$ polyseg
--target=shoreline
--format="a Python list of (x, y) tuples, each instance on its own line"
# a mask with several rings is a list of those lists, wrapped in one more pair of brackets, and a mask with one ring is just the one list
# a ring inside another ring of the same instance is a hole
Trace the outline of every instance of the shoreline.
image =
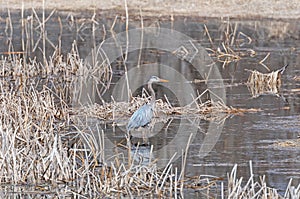
[[(264, 18), (279, 19), (300, 19), (300, 2), (297, 0), (291, 0), (287, 2), (284, 0), (237, 0), (223, 1), (219, 0), (215, 1), (210, 0), (208, 1), (189, 0), (175, 1), (175, 2), (159, 0), (144, 0), (141, 2), (135, 0), (131, 1), (127, 0), (128, 5), (127, 7), (130, 15), (140, 15), (141, 12), (144, 17), (182, 16), (198, 17), (219, 18), (237, 18), (241, 19), (245, 18), (250, 19)], [(44, 8), (48, 10), (51, 9), (56, 9), (60, 11), (69, 11), (78, 12), (83, 11), (110, 12), (125, 13), (125, 1), (114, 2), (108, 1), (100, 1), (94, 0), (87, 2), (83, 0), (74, 0), (72, 4), (65, 0), (50, 0), (52, 1), (45, 0), (45, 2), (37, 0), (24, 0), (21, 4), (19, 0), (8, 0), (7, 2), (2, 4), (0, 9), (32, 9), (30, 8), (40, 9)]]

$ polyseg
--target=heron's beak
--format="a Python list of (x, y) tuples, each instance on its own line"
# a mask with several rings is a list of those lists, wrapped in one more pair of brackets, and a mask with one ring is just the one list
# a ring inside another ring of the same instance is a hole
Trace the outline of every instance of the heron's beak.
[(161, 79), (160, 77), (160, 82), (169, 82), (169, 81), (165, 79)]

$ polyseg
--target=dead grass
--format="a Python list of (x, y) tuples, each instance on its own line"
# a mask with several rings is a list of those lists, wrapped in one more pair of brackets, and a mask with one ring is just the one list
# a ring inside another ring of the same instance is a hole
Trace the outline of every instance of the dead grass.
[(292, 178), (290, 181), (285, 192), (284, 196), (280, 196), (277, 191), (276, 189), (267, 186), (265, 176), (260, 177), (258, 182), (254, 178), (254, 174), (252, 170), (252, 163), (250, 160), (250, 178), (244, 182), (242, 176), (241, 178), (237, 178), (237, 165), (234, 166), (230, 174), (228, 174), (228, 194), (227, 198), (299, 198), (300, 196), (300, 184), (296, 187), (295, 187), (291, 185), (292, 181)]
[(257, 97), (263, 94), (269, 94), (278, 95), (281, 85), (281, 76), (285, 70), (288, 65), (287, 65), (283, 67), (282, 68), (272, 72), (264, 74), (255, 70), (254, 71), (248, 70), (250, 73), (247, 83), (247, 85), (253, 97)]
[[(208, 121), (220, 119), (219, 116), (223, 117), (222, 113), (230, 115), (240, 115), (248, 112), (257, 112), (262, 110), (252, 108), (248, 109), (229, 107), (222, 103), (220, 101), (216, 103), (209, 100), (202, 103), (195, 102), (197, 106), (191, 106), (191, 104), (183, 107), (171, 106), (168, 102), (168, 100), (164, 101), (161, 98), (156, 101), (156, 109), (154, 115), (158, 117), (164, 118), (170, 116), (197, 117)], [(75, 117), (79, 116), (92, 117), (98, 118), (104, 120), (113, 122), (122, 120), (125, 121), (142, 105), (149, 102), (151, 98), (145, 97), (133, 97), (130, 102), (110, 102), (102, 104), (94, 104), (73, 110)]]
[(253, 42), (252, 41), (251, 37), (242, 32), (238, 30), (239, 24), (237, 23), (231, 23), (228, 18), (228, 21), (225, 21), (220, 39), (221, 43), (217, 46), (215, 46), (214, 42), (210, 35), (208, 28), (204, 24), (205, 34), (209, 39), (211, 46), (211, 48), (206, 48), (207, 50), (210, 54), (210, 56), (216, 60), (216, 62), (222, 63), (222, 67), (225, 68), (229, 64), (233, 62), (237, 62), (243, 58), (244, 57), (252, 56), (250, 57), (256, 56), (256, 52), (252, 49), (247, 49), (247, 52), (239, 50), (242, 46), (251, 44)]
[(287, 148), (291, 147), (292, 148), (300, 148), (300, 140), (299, 138), (297, 139), (292, 139), (283, 141), (279, 141), (273, 144), (276, 147), (280, 147)]

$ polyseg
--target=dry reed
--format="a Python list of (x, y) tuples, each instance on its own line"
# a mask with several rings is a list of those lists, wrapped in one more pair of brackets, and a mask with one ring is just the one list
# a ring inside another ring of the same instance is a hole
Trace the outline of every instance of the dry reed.
[(299, 198), (300, 196), (300, 184), (297, 188), (291, 185), (292, 179), (290, 181), (286, 189), (285, 195), (283, 196), (282, 196), (278, 193), (276, 189), (267, 186), (265, 176), (260, 177), (259, 181), (255, 181), (254, 176), (254, 174), (252, 168), (252, 162), (251, 160), (249, 164), (250, 170), (250, 175), (249, 179), (245, 182), (243, 182), (244, 178), (237, 178), (237, 165), (234, 166), (230, 174), (228, 174), (228, 192), (226, 198), (265, 198)]
[(250, 74), (248, 78), (247, 85), (253, 97), (257, 97), (263, 94), (269, 94), (278, 95), (280, 87), (281, 87), (281, 76), (285, 70), (288, 65), (286, 65), (280, 69), (277, 70), (266, 74), (257, 71), (247, 70), (251, 73)]
[[(211, 120), (218, 119), (221, 113), (229, 114), (242, 114), (246, 112), (254, 112), (261, 111), (258, 109), (248, 109), (229, 107), (219, 101), (215, 102), (208, 100), (202, 103), (197, 104), (196, 106), (192, 106), (188, 105), (183, 107), (177, 106), (171, 106), (168, 102), (164, 102), (161, 98), (156, 101), (156, 109), (154, 115), (162, 118), (170, 116), (179, 116), (198, 117), (207, 120)], [(145, 97), (133, 97), (130, 102), (110, 102), (102, 104), (95, 104), (88, 106), (82, 107), (78, 109), (73, 109), (73, 113), (77, 116), (74, 117), (81, 116), (94, 117), (108, 121), (114, 121), (127, 120), (138, 108), (144, 104), (149, 102), (149, 98)]]
[(255, 56), (255, 51), (251, 49), (247, 49), (247, 52), (240, 51), (239, 48), (246, 44), (249, 45), (252, 41), (251, 37), (240, 31), (238, 31), (238, 27), (239, 25), (238, 23), (232, 24), (229, 20), (225, 22), (225, 27), (222, 33), (220, 40), (221, 40), (221, 44), (219, 46), (215, 46), (215, 45), (207, 27), (204, 25), (205, 34), (206, 34), (208, 38), (211, 45), (211, 48), (206, 48), (207, 50), (210, 54), (210, 56), (216, 59), (216, 61), (222, 63), (224, 69), (228, 64), (229, 64), (233, 62), (238, 62), (242, 57), (249, 56)]

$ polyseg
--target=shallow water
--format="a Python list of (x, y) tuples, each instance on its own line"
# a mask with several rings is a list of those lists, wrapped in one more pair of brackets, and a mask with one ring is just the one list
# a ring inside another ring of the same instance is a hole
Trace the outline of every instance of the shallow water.
[[(230, 171), (234, 164), (239, 164), (239, 177), (243, 176), (245, 180), (250, 176), (249, 160), (253, 161), (253, 171), (257, 180), (259, 176), (265, 175), (267, 184), (283, 193), (290, 179), (293, 178), (293, 185), (298, 185), (300, 181), (300, 152), (299, 147), (287, 146), (279, 146), (278, 142), (297, 140), (300, 130), (300, 107), (299, 88), (300, 82), (294, 78), (300, 75), (299, 58), (299, 44), (291, 37), (283, 39), (279, 37), (271, 38), (264, 36), (260, 38), (259, 34), (265, 33), (262, 26), (253, 32), (253, 37), (257, 36), (256, 40), (248, 47), (255, 50), (258, 55), (254, 58), (246, 57), (238, 62), (230, 64), (223, 69), (219, 63), (220, 72), (224, 80), (224, 87), (226, 91), (226, 97), (227, 105), (239, 108), (248, 108), (261, 109), (257, 112), (230, 116), (215, 123), (193, 118), (176, 118), (156, 131), (149, 141), (153, 146), (154, 154), (152, 158), (158, 158), (158, 164), (165, 165), (174, 153), (182, 154), (191, 135), (191, 143), (187, 159), (187, 167), (188, 175), (214, 175), (226, 178), (226, 173)], [(270, 56), (266, 63), (273, 72), (285, 64), (290, 63), (282, 78), (282, 85), (278, 94), (264, 94), (257, 96), (252, 96), (250, 91), (245, 84), (250, 73), (244, 69), (257, 70), (267, 73), (266, 69), (258, 63), (269, 52)], [(160, 55), (157, 61), (166, 63), (174, 68), (178, 67), (188, 80), (199, 78), (199, 74), (193, 72), (186, 63), (174, 63), (170, 55)], [(157, 90), (159, 97), (163, 99), (162, 92), (166, 93), (170, 101), (174, 100), (174, 93), (168, 93), (169, 89)], [(191, 24), (190, 29), (176, 29), (186, 34), (192, 35), (199, 30)], [(202, 84), (192, 84), (193, 89), (202, 92), (206, 86)], [(183, 156), (179, 155), (174, 158), (174, 164), (180, 167)], [(174, 84), (185, 96), (187, 87), (180, 90), (176, 79), (168, 84)], [(125, 128), (114, 130), (119, 135), (114, 137), (119, 141)], [(108, 127), (106, 133), (111, 141), (115, 140)], [(140, 85), (145, 83), (147, 79), (143, 78), (142, 80), (138, 80)], [(166, 75), (166, 72), (159, 71), (158, 74)], [(141, 71), (141, 75), (149, 76), (146, 69), (145, 75)], [(247, 25), (240, 30), (247, 31)], [(140, 153), (146, 156), (144, 148)], [(171, 78), (167, 74), (164, 78)], [(161, 84), (159, 88), (165, 85)], [(196, 35), (194, 39), (198, 39)]]
[[(224, 68), (218, 66), (224, 79), (224, 87), (226, 91), (226, 97), (227, 105), (240, 108), (249, 108), (260, 109), (261, 111), (232, 116), (214, 123), (201, 120), (197, 121), (193, 119), (174, 119), (171, 124), (166, 125), (148, 140), (154, 147), (156, 158), (167, 160), (171, 158), (174, 153), (181, 154), (191, 134), (192, 138), (187, 159), (187, 167), (188, 175), (212, 174), (226, 178), (226, 173), (230, 171), (234, 164), (239, 164), (239, 176), (248, 177), (250, 176), (249, 161), (253, 161), (253, 171), (256, 177), (264, 175), (269, 186), (276, 188), (281, 192), (286, 188), (290, 178), (293, 178), (293, 184), (297, 186), (300, 182), (300, 152), (299, 147), (286, 146), (277, 146), (278, 142), (298, 139), (300, 129), (300, 95), (299, 90), (300, 82), (294, 78), (300, 75), (299, 58), (299, 44), (294, 40), (292, 34), (284, 38), (273, 36), (265, 36), (269, 33), (263, 27), (259, 27), (251, 32), (247, 23), (241, 25), (241, 31), (256, 38), (248, 47), (255, 50), (257, 54), (256, 58), (247, 57), (236, 63), (230, 64)], [(254, 98), (245, 84), (249, 75), (245, 69), (254, 70), (254, 69), (267, 73), (266, 69), (258, 63), (269, 52), (270, 56), (266, 63), (273, 72), (288, 63), (289, 65), (282, 77), (282, 85), (278, 94), (264, 94)], [(187, 79), (199, 78), (197, 74), (192, 72), (185, 63), (174, 64), (170, 57), (162, 55), (158, 61), (166, 61), (168, 66), (179, 67)], [(195, 22), (180, 29), (175, 29), (188, 35), (195, 35), (201, 25)], [(266, 24), (266, 29), (272, 28), (272, 21), (267, 22), (263, 21), (252, 22)], [(193, 89), (203, 90), (203, 84), (192, 84)], [(181, 165), (181, 158), (179, 154), (174, 164)], [(299, 37), (299, 23), (297, 29), (295, 37)], [(201, 45), (202, 39), (196, 36), (192, 39), (198, 39)], [(172, 96), (167, 94), (169, 100), (173, 100)], [(164, 90), (158, 90), (158, 96)], [(175, 81), (168, 84), (176, 84)], [(185, 93), (184, 88), (180, 92)], [(162, 164), (167, 163), (162, 160)], [(108, 129), (107, 134), (110, 134)]]
[[(183, 59), (185, 48), (172, 53), (163, 47), (170, 47), (173, 38), (167, 38), (151, 43), (150, 38), (143, 46), (152, 47), (141, 52), (137, 49), (140, 45), (139, 38), (131, 38), (126, 65), (128, 72), (130, 85), (134, 95), (141, 94), (141, 90), (150, 74), (156, 74), (171, 81), (167, 83), (154, 86), (157, 93), (157, 98), (164, 99), (164, 93), (172, 105), (186, 105), (192, 101), (191, 93), (196, 96), (207, 88), (213, 89), (225, 99), (227, 105), (237, 108), (249, 108), (260, 109), (260, 111), (228, 116), (222, 115), (215, 121), (208, 121), (194, 116), (166, 118), (155, 126), (153, 134), (148, 141), (153, 147), (152, 159), (157, 157), (159, 166), (164, 167), (175, 153), (173, 164), (180, 167), (182, 159), (182, 153), (185, 149), (189, 139), (191, 141), (187, 158), (187, 170), (189, 176), (200, 175), (213, 175), (226, 178), (226, 174), (237, 163), (239, 167), (239, 176), (249, 177), (249, 160), (253, 161), (253, 171), (256, 176), (266, 175), (267, 185), (283, 191), (292, 177), (294, 185), (298, 185), (300, 181), (300, 148), (291, 146), (281, 147), (275, 144), (281, 141), (296, 140), (300, 132), (300, 81), (296, 77), (300, 78), (300, 23), (295, 20), (277, 22), (267, 19), (241, 21), (230, 19), (232, 32), (236, 23), (237, 31), (250, 36), (253, 41), (249, 44), (245, 36), (239, 34), (240, 43), (233, 46), (237, 51), (246, 52), (251, 49), (256, 52), (256, 57), (244, 56), (241, 61), (231, 63), (223, 68), (220, 62), (216, 66), (223, 80), (222, 84), (217, 80), (208, 85), (201, 83), (190, 83), (196, 79), (203, 79), (208, 71), (204, 70), (199, 72), (198, 68), (204, 67), (185, 61), (189, 58), (193, 59), (189, 53)], [(61, 36), (63, 41), (62, 48), (64, 52), (69, 52), (72, 41), (76, 40), (82, 57), (87, 57), (94, 42), (101, 43), (105, 31), (108, 47), (105, 53), (111, 55), (116, 53), (115, 60), (111, 60), (113, 72), (111, 87), (100, 97), (91, 89), (84, 90), (92, 97), (92, 101), (100, 103), (100, 99), (111, 101), (111, 95), (115, 96), (114, 100), (127, 101), (127, 89), (124, 83), (125, 70), (121, 63), (120, 55), (124, 55), (125, 47), (122, 53), (117, 51), (121, 48), (117, 45), (115, 50), (109, 51), (114, 44), (110, 39), (111, 34), (108, 30), (112, 26), (114, 18), (112, 14), (107, 16), (97, 15), (99, 22), (95, 29), (96, 35), (93, 39), (90, 23), (86, 23), (82, 29), (80, 22), (73, 23), (65, 14), (56, 13), (48, 23), (49, 39), (55, 43), (59, 32), (57, 17), (61, 14), (64, 26)], [(153, 19), (146, 19), (143, 27), (166, 28), (171, 32), (175, 30), (196, 41), (202, 48), (212, 48), (202, 25), (206, 24), (215, 46), (219, 46), (224, 38), (227, 25), (226, 21), (216, 19), (178, 18), (174, 21)], [(273, 71), (290, 64), (282, 76), (282, 85), (278, 94), (264, 94), (254, 98), (245, 83), (250, 73), (244, 69), (268, 72), (259, 62), (269, 53), (271, 54), (264, 63)], [(103, 121), (93, 120), (91, 126), (99, 125), (105, 132), (105, 153), (108, 158), (116, 146), (124, 137), (126, 118), (118, 126), (112, 127), (110, 122), (102, 126)], [(118, 20), (113, 29), (117, 34), (125, 30), (124, 20)], [(138, 20), (134, 20), (129, 22), (131, 31), (140, 25)], [(150, 148), (145, 146), (138, 151), (143, 154), (149, 154)], [(15, 50), (21, 49), (21, 44), (17, 42), (19, 37), (14, 37)], [(21, 26), (16, 22), (14, 34), (18, 35)], [(5, 46), (7, 36), (3, 32), (1, 43)], [(211, 60), (204, 50), (201, 55), (203, 59)], [(87, 98), (83, 97), (79, 98), (81, 103), (87, 103)], [(79, 13), (76, 18), (87, 18)], [(6, 22), (2, 21), (1, 28), (5, 27)], [(1, 48), (1, 52), (6, 52), (7, 48)], [(161, 45), (158, 50), (152, 48), (156, 46)], [(126, 38), (126, 34), (122, 34), (121, 38)], [(190, 40), (185, 40), (185, 44), (189, 44)], [(202, 98), (214, 98), (210, 95)], [(12, 19), (17, 19), (17, 13)], [(49, 52), (54, 50), (49, 47)], [(88, 84), (88, 88), (94, 86)], [(141, 67), (137, 68), (139, 62)], [(133, 139), (137, 142), (138, 138)]]

